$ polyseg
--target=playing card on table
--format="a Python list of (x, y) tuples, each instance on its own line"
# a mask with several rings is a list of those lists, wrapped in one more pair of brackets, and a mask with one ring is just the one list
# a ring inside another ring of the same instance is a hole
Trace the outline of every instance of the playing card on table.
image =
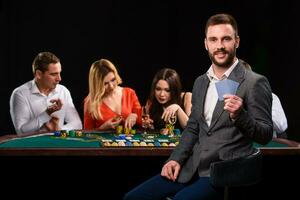
[(230, 94), (235, 95), (239, 84), (238, 82), (228, 79), (225, 79), (221, 81), (220, 81), (215, 84), (216, 86), (217, 91), (219, 100), (222, 101), (224, 100), (223, 95), (228, 94)]

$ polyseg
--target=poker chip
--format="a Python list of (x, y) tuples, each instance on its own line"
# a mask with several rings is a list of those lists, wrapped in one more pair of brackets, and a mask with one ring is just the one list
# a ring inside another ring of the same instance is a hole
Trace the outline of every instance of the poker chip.
[[(149, 134), (142, 134), (140, 133), (131, 135), (127, 135), (124, 133), (117, 134), (108, 132), (84, 132), (84, 133), (80, 130), (64, 130), (60, 131), (56, 131), (52, 133), (58, 140), (60, 138), (66, 140), (77, 140), (89, 142), (90, 141), (98, 141), (102, 147), (136, 147), (134, 148), (141, 147), (176, 147), (179, 143), (179, 137), (170, 137), (167, 135), (162, 135), (158, 133), (157, 134), (153, 133)], [(180, 130), (177, 131), (175, 128), (175, 132), (177, 135)]]
[(59, 137), (61, 136), (61, 132), (59, 131), (55, 131), (54, 134), (54, 136)]

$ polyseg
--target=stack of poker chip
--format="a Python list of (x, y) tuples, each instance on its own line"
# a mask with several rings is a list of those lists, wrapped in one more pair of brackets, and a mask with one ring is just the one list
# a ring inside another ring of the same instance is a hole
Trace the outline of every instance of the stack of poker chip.
[(69, 131), (65, 130), (62, 130), (58, 131), (54, 131), (54, 136), (59, 137), (64, 137), (62, 138), (71, 137), (82, 137), (83, 135), (82, 131), (80, 130), (71, 130)]

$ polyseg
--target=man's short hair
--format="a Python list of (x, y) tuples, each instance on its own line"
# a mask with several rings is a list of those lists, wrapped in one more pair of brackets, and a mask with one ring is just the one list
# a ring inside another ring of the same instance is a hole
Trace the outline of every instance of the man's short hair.
[(228, 14), (220, 13), (222, 14), (217, 14), (210, 17), (207, 21), (205, 28), (205, 36), (206, 38), (208, 27), (210, 26), (222, 24), (230, 24), (233, 28), (235, 31), (235, 36), (238, 36), (238, 28), (237, 23), (235, 19), (232, 15)]
[(50, 52), (40, 52), (34, 59), (32, 65), (33, 74), (35, 74), (36, 71), (39, 70), (43, 72), (47, 71), (48, 69), (49, 64), (53, 63), (54, 64), (55, 64), (61, 61), (60, 60), (57, 56)]

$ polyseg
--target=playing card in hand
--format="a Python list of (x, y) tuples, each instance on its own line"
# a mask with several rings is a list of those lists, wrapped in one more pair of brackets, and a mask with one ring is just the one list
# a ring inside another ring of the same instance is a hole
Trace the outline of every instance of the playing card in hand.
[(223, 95), (228, 94), (230, 94), (235, 95), (239, 84), (238, 82), (237, 82), (229, 79), (225, 79), (220, 81), (215, 84), (216, 86), (217, 91), (219, 100), (222, 101), (224, 100)]

